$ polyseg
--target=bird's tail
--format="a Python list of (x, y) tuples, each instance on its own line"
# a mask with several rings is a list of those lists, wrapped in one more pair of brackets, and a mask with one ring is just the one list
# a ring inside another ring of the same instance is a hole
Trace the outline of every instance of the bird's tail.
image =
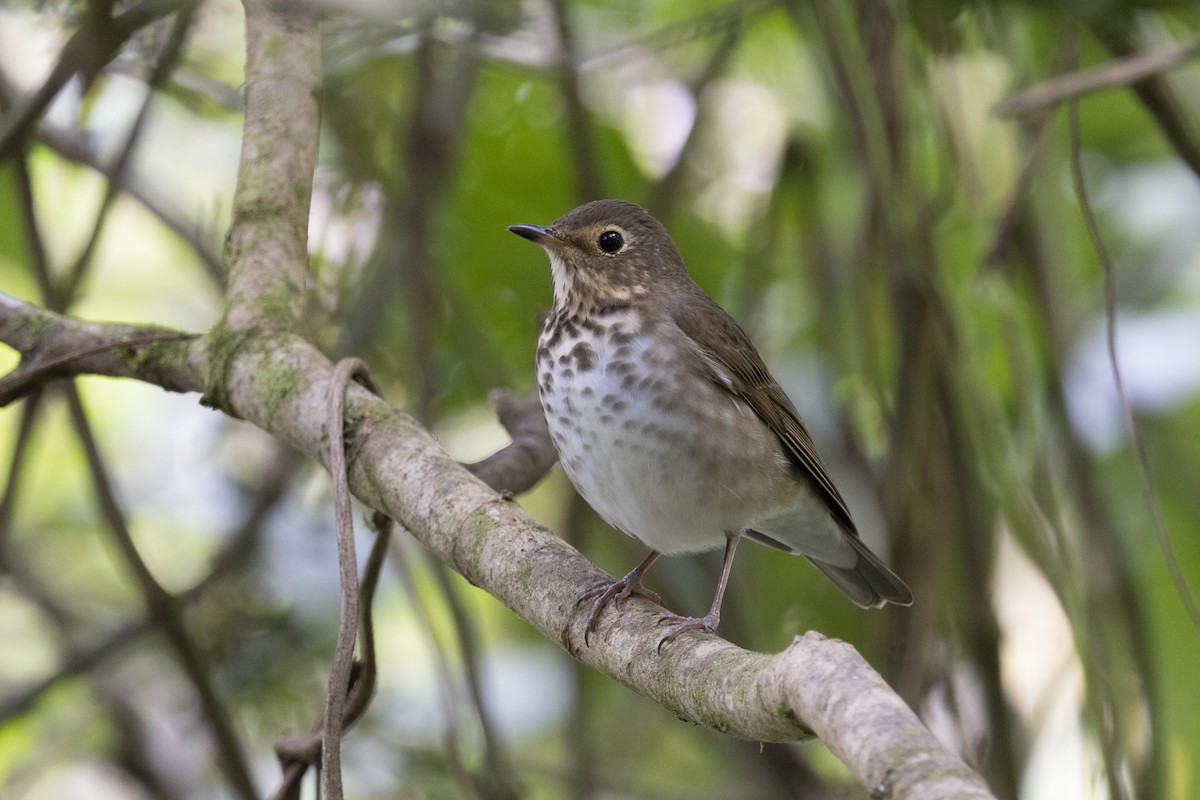
[(857, 536), (852, 535), (847, 537), (854, 547), (858, 557), (855, 564), (845, 567), (837, 566), (808, 557), (810, 561), (838, 587), (853, 602), (864, 608), (881, 607), (888, 602), (909, 607), (913, 601), (913, 596), (907, 585), (876, 557)]

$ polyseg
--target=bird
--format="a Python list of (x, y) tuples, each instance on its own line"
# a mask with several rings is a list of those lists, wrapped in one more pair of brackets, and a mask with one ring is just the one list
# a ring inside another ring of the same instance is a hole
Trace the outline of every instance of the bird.
[(691, 279), (678, 248), (664, 226), (642, 207), (628, 201), (608, 199), (589, 202), (568, 212), (549, 225), (514, 224), (508, 230), (541, 246), (549, 258), (554, 302), (540, 332), (535, 360), (538, 394), (558, 459), (580, 495), (607, 523), (646, 544), (650, 553), (624, 577), (589, 589), (578, 602), (592, 602), (584, 631), (585, 646), (606, 607), (636, 594), (662, 601), (642, 584), (643, 576), (660, 557), (724, 548), (724, 558), (710, 610), (701, 618), (668, 613), (659, 622), (672, 627), (658, 642), (658, 651), (687, 631), (716, 632), (736, 547), (742, 537), (806, 558), (852, 601), (863, 608), (912, 604), (911, 590), (862, 542), (847, 505), (830, 476), (798, 411), (770, 372), (745, 330)]

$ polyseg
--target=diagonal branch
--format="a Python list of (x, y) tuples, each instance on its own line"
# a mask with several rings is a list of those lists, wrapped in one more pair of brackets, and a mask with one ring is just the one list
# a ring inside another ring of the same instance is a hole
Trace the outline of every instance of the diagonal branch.
[(1172, 87), (1167, 71), (1176, 65), (1170, 60), (1173, 54), (1182, 62), (1200, 55), (1200, 36), (1157, 50), (1141, 52), (1130, 25), (1106, 24), (1096, 21), (1091, 26), (1092, 33), (1111, 53), (1119, 58), (1118, 63), (1138, 63), (1141, 59), (1152, 60), (1155, 55), (1161, 55), (1162, 71), (1147, 70), (1144, 76), (1130, 84), (1130, 88), (1159, 127), (1164, 137), (1193, 172), (1200, 176), (1200, 139), (1197, 135), (1195, 103), (1188, 100), (1189, 93), (1182, 82)]
[[(128, 174), (117, 176), (116, 185), (121, 191), (138, 203), (192, 250), (213, 282), (219, 285), (225, 282), (225, 270), (218, 251), (211, 242), (216, 236), (210, 236), (203, 221), (193, 219), (176, 207), (153, 186)], [(80, 138), (65, 131), (46, 125), (39, 130), (36, 141), (66, 161), (85, 166), (101, 174), (109, 174), (112, 168), (90, 145)]]
[(237, 734), (230, 711), (217, 692), (204, 655), (184, 623), (178, 598), (166, 591), (154, 576), (135, 545), (123, 511), (117, 501), (112, 483), (77, 388), (73, 384), (67, 387), (67, 403), (74, 428), (85, 455), (99, 512), (130, 574), (138, 585), (149, 618), (162, 632), (174, 651), (180, 667), (196, 691), (202, 712), (210, 727), (220, 764), (233, 792), (246, 800), (254, 800), (258, 797), (247, 760)]
[(1175, 68), (1200, 55), (1200, 37), (1196, 37), (1156, 50), (1128, 54), (1102, 65), (1071, 71), (1012, 93), (995, 107), (994, 112), (1003, 117), (1020, 115), (1037, 110), (1043, 110), (1090, 93), (1115, 88), (1124, 88)]
[(89, 80), (114, 57), (126, 40), (140, 29), (165, 16), (195, 6), (195, 0), (148, 0), (114, 17), (84, 16), (84, 23), (66, 43), (50, 73), (39, 88), (22, 97), (9, 112), (0, 119), (0, 159), (8, 157), (36, 124), (63, 86), (76, 74), (82, 74)]
[[(749, 652), (714, 636), (686, 636), (662, 654), (656, 653), (661, 609), (637, 597), (601, 620), (593, 647), (583, 645), (584, 616), (575, 604), (583, 590), (606, 577), (595, 565), (451, 460), (423, 428), (361, 387), (350, 386), (346, 401), (346, 429), (359, 446), (350, 463), (350, 489), (363, 502), (397, 520), (471, 583), (487, 591), (576, 658), (658, 702), (677, 716), (739, 737), (761, 741), (788, 741), (818, 735), (867, 787), (892, 798), (991, 797), (980, 778), (934, 739), (917, 717), (850, 645), (813, 633), (797, 638), (787, 650), (776, 656)], [(220, 361), (228, 411), (260, 427), (320, 462), (327, 463), (325, 411), (334, 367), (303, 339), (277, 331), (274, 336), (248, 338), (232, 357), (202, 350), (196, 358)], [(202, 388), (201, 374), (214, 371), (182, 362), (175, 372), (164, 362), (155, 373), (177, 387)], [(9, 304), (0, 303), (0, 338), (10, 328), (5, 319)], [(52, 328), (65, 318), (47, 316), (43, 323)]]
[(177, 14), (166, 42), (146, 82), (146, 94), (118, 152), (106, 173), (106, 187), (94, 220), (91, 233), (60, 288), (70, 295), (77, 293), (91, 264), (107, 220), (120, 193), (120, 184), (131, 163), (137, 144), (141, 139), (159, 90), (179, 61), (194, 19), (194, 8), (188, 7)]

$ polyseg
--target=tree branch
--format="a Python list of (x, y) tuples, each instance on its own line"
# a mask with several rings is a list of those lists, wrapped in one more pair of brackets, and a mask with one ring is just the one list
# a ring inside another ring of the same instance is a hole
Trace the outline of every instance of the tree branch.
[(319, 38), (315, 19), (297, 8), (276, 9), (268, 0), (246, 0), (247, 59), (246, 70), (246, 106), (241, 156), (234, 198), (233, 221), (228, 235), (226, 255), (229, 269), (225, 323), (233, 333), (258, 327), (297, 329), (302, 316), (308, 267), (307, 239), (308, 217), (317, 152), (321, 67)]
[(1071, 71), (1010, 94), (995, 107), (994, 112), (1002, 117), (1013, 116), (1051, 107), (1086, 94), (1112, 88), (1124, 88), (1175, 68), (1200, 55), (1200, 36), (1161, 49), (1127, 55), (1099, 66)]
[(111, 60), (127, 39), (140, 29), (169, 14), (189, 8), (195, 4), (195, 0), (148, 0), (114, 17), (84, 16), (84, 23), (70, 38), (64, 46), (54, 67), (38, 89), (22, 97), (0, 121), (0, 159), (8, 157), (36, 123), (64, 85), (76, 74), (82, 74), (88, 83), (101, 68)]
[(21, 353), (23, 359), (17, 369), (0, 379), (0, 407), (6, 406), (44, 383), (48, 378), (90, 374), (137, 378), (171, 391), (195, 391), (197, 376), (192, 369), (200, 363), (191, 361), (190, 344), (197, 336), (155, 326), (93, 323), (54, 313), (0, 292), (0, 339)]
[(489, 486), (498, 491), (520, 494), (530, 489), (545, 476), (557, 461), (558, 456), (550, 437), (536, 388), (524, 395), (518, 396), (503, 390), (495, 390), (489, 396), (499, 420), (511, 437), (511, 443), (483, 460), (464, 466), (473, 474)]
[(1131, 26), (1103, 22), (1096, 20), (1089, 28), (1102, 45), (1121, 60), (1116, 63), (1154, 62), (1156, 54), (1165, 70), (1156, 72), (1151, 71), (1129, 85), (1149, 114), (1157, 123), (1164, 137), (1193, 172), (1200, 176), (1200, 143), (1196, 131), (1194, 104), (1186, 101), (1179, 87), (1173, 88), (1165, 71), (1176, 65), (1169, 62), (1172, 54), (1184, 60), (1200, 55), (1200, 37), (1158, 50), (1139, 52), (1139, 43), (1131, 30)]
[[(583, 645), (586, 611), (576, 607), (581, 592), (608, 577), (577, 551), (462, 469), (411, 418), (355, 384), (346, 394), (346, 426), (356, 445), (350, 465), (350, 487), (359, 500), (399, 521), (451, 567), (496, 598), (578, 659), (656, 701), (681, 718), (744, 738), (761, 741), (799, 740), (816, 733), (865, 785), (886, 798), (990, 797), (981, 779), (933, 738), (916, 716), (849, 645), (810, 632), (777, 657), (746, 651), (714, 636), (688, 635), (660, 654), (656, 652), (662, 608), (636, 597), (602, 617), (592, 648)], [(327, 359), (301, 338), (278, 331), (274, 337), (251, 337), (229, 358), (218, 349), (207, 357), (221, 363), (228, 409), (325, 464), (327, 459), (324, 412), (334, 370)], [(217, 371), (184, 364), (176, 371), (160, 369), (153, 373), (176, 389), (190, 380), (192, 389), (202, 389), (201, 375)], [(7, 339), (12, 304), (0, 302), (0, 338)], [(129, 327), (91, 324), (110, 339)], [(43, 320), (47, 331), (68, 322), (50, 314)]]

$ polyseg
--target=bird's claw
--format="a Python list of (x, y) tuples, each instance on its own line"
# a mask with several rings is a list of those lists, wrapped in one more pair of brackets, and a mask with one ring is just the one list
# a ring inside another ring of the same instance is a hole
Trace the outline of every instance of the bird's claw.
[(659, 640), (656, 651), (660, 653), (664, 646), (671, 643), (680, 635), (689, 631), (700, 631), (715, 634), (719, 619), (719, 614), (711, 612), (703, 617), (685, 617), (673, 614), (664, 616), (659, 619), (659, 625), (670, 624), (674, 626), (670, 631)]
[(589, 600), (594, 601), (588, 615), (584, 633), (585, 646), (589, 644), (590, 634), (594, 632), (601, 614), (610, 602), (618, 607), (633, 594), (638, 594), (661, 606), (662, 602), (658, 594), (643, 587), (637, 577), (632, 578), (628, 575), (615, 581), (602, 583), (585, 592), (577, 602), (577, 606)]

